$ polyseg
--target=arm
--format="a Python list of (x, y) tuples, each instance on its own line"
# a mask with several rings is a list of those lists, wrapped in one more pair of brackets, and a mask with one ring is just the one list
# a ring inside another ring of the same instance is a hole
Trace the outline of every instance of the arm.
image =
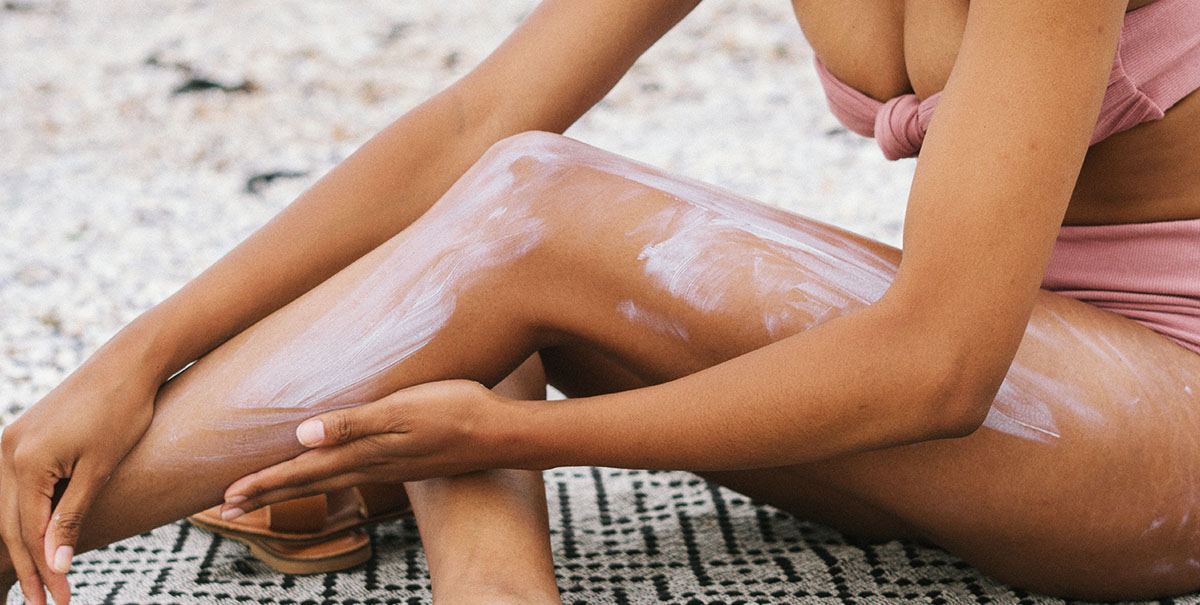
[(979, 426), (1008, 369), (1027, 324), (1049, 255), (1096, 121), (1120, 31), (1124, 1), (975, 0), (971, 6), (962, 46), (926, 139), (910, 195), (902, 264), (887, 295), (872, 306), (688, 377), (636, 391), (542, 406), (524, 406), (519, 419), (496, 420), (508, 433), (499, 439), (520, 463), (536, 468), (580, 463), (649, 468), (722, 469), (784, 465), (971, 432)]

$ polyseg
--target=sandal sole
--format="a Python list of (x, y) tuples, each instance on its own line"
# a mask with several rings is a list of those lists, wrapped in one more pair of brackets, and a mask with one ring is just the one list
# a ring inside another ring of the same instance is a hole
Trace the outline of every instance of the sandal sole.
[(276, 571), (291, 575), (307, 575), (345, 570), (367, 561), (373, 555), (369, 536), (362, 529), (355, 529), (309, 541), (278, 540), (251, 533), (232, 531), (227, 528), (208, 524), (201, 520), (189, 516), (188, 522), (202, 529), (249, 546), (252, 555)]

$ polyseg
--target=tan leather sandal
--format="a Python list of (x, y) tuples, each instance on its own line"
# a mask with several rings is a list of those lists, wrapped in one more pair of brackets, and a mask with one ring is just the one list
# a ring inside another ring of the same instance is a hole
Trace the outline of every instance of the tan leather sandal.
[(200, 528), (249, 545), (253, 556), (281, 573), (297, 575), (322, 573), (341, 570), (357, 565), (369, 559), (372, 553), (370, 539), (363, 527), (408, 515), (412, 510), (401, 484), (366, 484), (343, 490), (274, 504), (251, 512), (231, 521), (221, 520), (219, 505), (188, 517), (188, 521)]

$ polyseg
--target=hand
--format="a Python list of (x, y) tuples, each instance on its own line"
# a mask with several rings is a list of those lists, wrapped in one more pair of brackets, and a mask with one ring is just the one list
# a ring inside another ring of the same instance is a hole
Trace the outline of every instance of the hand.
[(489, 430), (486, 412), (510, 401), (473, 381), (453, 380), (426, 384), (404, 389), (374, 402), (322, 414), (301, 423), (296, 432), (301, 444), (311, 449), (291, 459), (239, 479), (226, 490), (222, 515), (227, 521), (266, 505), (370, 482), (396, 482), (454, 475), (503, 465), (495, 448), (488, 443)]
[(68, 603), (71, 590), (66, 576), (90, 503), (117, 465), (144, 433), (153, 417), (153, 403), (159, 385), (151, 377), (138, 374), (114, 358), (100, 359), (95, 357), (5, 429), (0, 440), (0, 532), (26, 599), (36, 605), (44, 605), (46, 588), (57, 603)]

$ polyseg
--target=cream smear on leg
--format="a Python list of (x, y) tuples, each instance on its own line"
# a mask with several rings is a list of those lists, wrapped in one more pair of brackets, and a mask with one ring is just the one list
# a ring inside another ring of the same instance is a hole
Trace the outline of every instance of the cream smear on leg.
[(648, 327), (656, 333), (660, 335), (684, 342), (691, 342), (686, 324), (664, 314), (642, 307), (632, 300), (626, 299), (620, 301), (617, 306), (617, 311), (631, 321)]
[(890, 282), (891, 273), (850, 253), (848, 259), (840, 258), (814, 241), (767, 239), (748, 224), (700, 206), (682, 205), (664, 210), (632, 234), (649, 240), (638, 256), (646, 273), (670, 296), (705, 314), (747, 315), (734, 301), (754, 300), (762, 329), (774, 340), (807, 329), (824, 319), (866, 306), (882, 295)]
[[(647, 166), (562, 138), (547, 135), (531, 153), (547, 163), (569, 161), (636, 182), (674, 197), (679, 203), (661, 210), (627, 235), (646, 241), (639, 255), (645, 271), (666, 294), (705, 314), (736, 313), (746, 310), (730, 308), (736, 293), (750, 287), (761, 304), (760, 323), (773, 340), (877, 301), (888, 288), (898, 267), (895, 262), (833, 228), (810, 221), (786, 220), (786, 214), (703, 183), (669, 175)], [(1058, 414), (1069, 413), (1072, 424), (1102, 425), (1109, 421), (1089, 403), (1087, 393), (1076, 384), (1064, 382), (1019, 361), (1013, 365), (983, 426), (1025, 439), (1050, 445), (1063, 437)], [(1032, 322), (1025, 338), (1047, 347), (1071, 324), (1051, 313), (1049, 325), (1058, 324), (1057, 329)], [(1097, 338), (1076, 334), (1084, 349), (1115, 364), (1122, 363), (1120, 348)], [(662, 316), (651, 317), (630, 301), (621, 301), (617, 310), (632, 320), (667, 332)], [(1191, 397), (1193, 377), (1161, 377), (1167, 385), (1174, 381)], [(1127, 389), (1115, 395), (1136, 407), (1143, 398)]]
[[(321, 411), (360, 404), (378, 397), (381, 379), (430, 343), (455, 315), (459, 295), (503, 267), (524, 257), (541, 242), (547, 230), (543, 219), (532, 213), (511, 171), (496, 162), (468, 173), (427, 216), (414, 226), (315, 289), (230, 342), (215, 353), (212, 363), (232, 368), (246, 368), (232, 385), (215, 379), (193, 384), (185, 373), (178, 378), (177, 395), (199, 401), (221, 403), (205, 414), (202, 429), (191, 428), (171, 435), (171, 444), (203, 460), (294, 451), (293, 429), (298, 422)], [(214, 452), (214, 442), (232, 444)]]
[[(1188, 375), (1180, 368), (1153, 366), (1149, 368), (1128, 358), (1121, 343), (1112, 341), (1118, 336), (1083, 332), (1069, 319), (1044, 305), (1036, 311), (1026, 330), (1021, 348), (1033, 351), (1052, 351), (1067, 347), (1079, 358), (1073, 360), (1037, 358), (1034, 365), (1025, 363), (1023, 354), (1018, 353), (985, 421), (984, 426), (1010, 435), (1050, 444), (1063, 435), (1059, 427), (1065, 421), (1078, 430), (1096, 431), (1131, 421), (1126, 417), (1144, 413), (1174, 415), (1191, 413), (1178, 405), (1177, 396), (1154, 392), (1165, 385), (1178, 384), (1190, 400), (1189, 385), (1197, 377)], [(1056, 379), (1034, 367), (1070, 366), (1073, 361), (1081, 367), (1109, 367), (1114, 370), (1108, 375), (1082, 376), (1067, 381)], [(1105, 402), (1117, 402), (1122, 413), (1102, 412)], [(1090, 382), (1092, 389), (1083, 387)]]
[[(896, 264), (843, 232), (734, 195), (711, 185), (664, 173), (656, 169), (555, 135), (533, 134), (525, 154), (542, 164), (587, 167), (665, 194), (677, 202), (657, 211), (625, 235), (644, 244), (638, 257), (647, 275), (669, 296), (704, 314), (744, 315), (747, 309), (733, 307), (733, 299), (746, 299), (746, 287), (754, 291), (762, 327), (773, 340), (805, 329), (820, 321), (865, 306), (883, 295), (895, 274)], [(622, 299), (618, 313), (659, 331), (678, 332), (677, 328), (665, 327), (661, 317), (649, 319), (646, 302), (640, 302), (638, 312)], [(573, 200), (585, 215), (621, 211), (621, 205), (594, 199)]]
[[(1190, 390), (1198, 377), (1194, 371), (1176, 364), (1153, 362), (1155, 350), (1145, 348), (1144, 328), (1131, 323), (1124, 330), (1084, 330), (1069, 311), (1084, 304), (1073, 301), (1056, 300), (1040, 305), (1035, 311), (1018, 354), (983, 426), (1049, 447), (1069, 444), (1073, 441), (1097, 441), (1130, 450), (1128, 455), (1169, 465), (1172, 471), (1152, 485), (1141, 485), (1120, 473), (1114, 473), (1113, 497), (1127, 512), (1122, 521), (1145, 548), (1163, 555), (1147, 563), (1139, 572), (1166, 577), (1200, 567), (1200, 515), (1194, 514), (1200, 504), (1200, 461), (1193, 456), (1175, 456), (1163, 460), (1168, 452), (1195, 452), (1200, 441), (1194, 428), (1200, 423), (1200, 408)], [(1071, 368), (1108, 368), (1107, 372), (1072, 374)], [(1069, 359), (1048, 358), (1065, 349), (1072, 352)], [(1057, 380), (1034, 367), (1056, 368)], [(1140, 351), (1151, 358), (1131, 359), (1127, 351)], [(1163, 340), (1163, 348), (1177, 347)]]

